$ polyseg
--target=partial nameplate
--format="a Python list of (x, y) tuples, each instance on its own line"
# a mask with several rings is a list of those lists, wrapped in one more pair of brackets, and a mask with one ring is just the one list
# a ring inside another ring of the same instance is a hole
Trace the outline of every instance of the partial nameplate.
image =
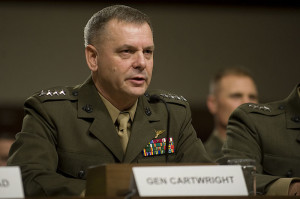
[(22, 183), (20, 168), (16, 166), (6, 166), (8, 167), (3, 166), (5, 167), (0, 167), (0, 198), (24, 198), (23, 184)]
[(224, 165), (217, 166), (214, 165), (210, 166), (163, 166), (141, 167), (132, 167), (135, 183), (140, 197), (150, 197), (173, 196), (247, 196), (248, 194), (247, 189), (242, 170), (241, 165), (232, 165), (228, 166)]

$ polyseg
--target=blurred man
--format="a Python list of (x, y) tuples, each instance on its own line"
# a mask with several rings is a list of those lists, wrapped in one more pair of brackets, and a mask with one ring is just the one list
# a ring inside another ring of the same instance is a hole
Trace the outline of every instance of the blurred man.
[(237, 108), (230, 117), (227, 128), (227, 138), (223, 148), (224, 157), (217, 160), (224, 165), (228, 159), (253, 159), (256, 161), (257, 179), (257, 194), (280, 195), (300, 195), (300, 82), (287, 98), (279, 101), (263, 104), (244, 104)]
[(8, 157), (10, 148), (14, 141), (15, 141), (14, 134), (12, 133), (5, 132), (1, 132), (0, 135), (0, 166), (6, 166), (7, 164)]
[(221, 70), (215, 75), (211, 81), (209, 90), (209, 94), (207, 100), (207, 106), (210, 112), (214, 117), (214, 129), (210, 136), (204, 145), (208, 153), (212, 157), (213, 161), (222, 156), (221, 150), (224, 142), (226, 138), (226, 128), (230, 114), (240, 105), (247, 102), (258, 103), (258, 94), (254, 79), (251, 75), (246, 69), (238, 67), (233, 67), (231, 68), (225, 68)]
[(90, 166), (111, 163), (153, 163), (176, 162), (211, 162), (191, 123), (191, 113), (189, 105), (184, 97), (158, 90), (152, 91), (147, 91), (152, 76), (154, 45), (151, 22), (148, 16), (133, 8), (127, 6), (118, 5), (105, 8), (94, 14), (87, 24), (84, 31), (85, 41), (85, 54), (87, 63), (92, 75), (82, 84), (72, 87), (56, 87), (40, 91), (25, 102), (25, 116), (22, 129), (12, 147), (10, 154), (9, 165), (16, 165), (21, 167), (25, 193), (28, 196), (80, 195), (85, 188), (87, 170)]

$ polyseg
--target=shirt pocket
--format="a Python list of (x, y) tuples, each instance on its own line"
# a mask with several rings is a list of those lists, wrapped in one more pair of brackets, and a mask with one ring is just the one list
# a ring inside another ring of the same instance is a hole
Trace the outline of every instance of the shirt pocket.
[(300, 176), (300, 160), (295, 157), (286, 157), (276, 156), (272, 154), (265, 154), (264, 157), (263, 163), (263, 167), (264, 173), (275, 176), (288, 177)]
[[(141, 155), (137, 160), (137, 163), (166, 163), (166, 155), (162, 154), (164, 155), (157, 155), (145, 156)], [(169, 154), (168, 157), (168, 162), (175, 162), (175, 156), (176, 158), (175, 154)]]
[(115, 161), (112, 156), (100, 156), (94, 155), (82, 154), (75, 152), (71, 152), (58, 150), (58, 155), (59, 159), (57, 168), (57, 172), (67, 177), (75, 178), (80, 179), (86, 179), (87, 171), (89, 167), (102, 164), (105, 163), (111, 163), (115, 162)]

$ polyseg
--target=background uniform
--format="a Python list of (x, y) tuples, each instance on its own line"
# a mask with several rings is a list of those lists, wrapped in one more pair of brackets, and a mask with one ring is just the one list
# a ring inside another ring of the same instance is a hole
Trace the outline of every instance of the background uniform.
[[(300, 177), (300, 95), (299, 91), (300, 85), (299, 83), (289, 96), (284, 100), (271, 103), (258, 105), (256, 104), (245, 104), (236, 109), (230, 117), (227, 129), (227, 139), (223, 148), (224, 157), (218, 161), (224, 164), (227, 159), (238, 158), (248, 158), (255, 159), (257, 163), (257, 171), (259, 174), (257, 178), (257, 189), (259, 193), (265, 194), (267, 190), (267, 185), (280, 178), (290, 178), (288, 179), (279, 179), (289, 183), (291, 181), (291, 177)], [(288, 188), (288, 184), (284, 183), (278, 188), (283, 188), (286, 190), (275, 190), (280, 194), (287, 194)]]
[[(166, 139), (168, 114), (164, 103), (158, 102), (150, 103), (149, 97), (154, 94), (159, 95), (167, 102), (170, 113), (170, 136), (173, 140), (174, 152), (169, 155), (169, 162), (211, 162), (203, 146), (202, 142), (198, 139), (195, 131), (191, 124), (191, 114), (189, 105), (183, 97), (157, 91), (151, 92), (139, 97), (135, 116), (131, 128), (131, 133), (126, 153), (124, 154), (114, 125), (107, 109), (101, 99), (91, 77), (84, 84), (73, 87), (57, 87), (41, 91), (28, 99), (25, 103), (25, 117), (23, 123), (22, 131), (18, 133), (16, 142), (12, 146), (10, 153), (9, 165), (16, 165), (21, 167), (24, 186), (26, 195), (79, 195), (85, 188), (86, 171), (89, 166), (107, 163), (160, 163), (165, 162), (165, 155), (152, 155), (144, 156), (143, 150), (152, 139)], [(157, 131), (165, 131), (155, 138)]]
[(224, 142), (220, 136), (216, 129), (215, 128), (207, 140), (204, 144), (204, 146), (206, 150), (209, 155), (213, 160), (217, 160), (218, 158), (222, 157), (222, 147), (224, 143)]

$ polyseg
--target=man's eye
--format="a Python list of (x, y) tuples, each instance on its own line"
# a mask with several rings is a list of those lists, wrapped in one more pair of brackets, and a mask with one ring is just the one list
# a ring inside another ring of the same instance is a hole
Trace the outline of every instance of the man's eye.
[(258, 97), (254, 95), (250, 95), (249, 98), (251, 100), (257, 100), (258, 98)]
[(240, 94), (233, 94), (229, 96), (233, 99), (243, 98), (242, 97), (242, 95)]
[(152, 54), (154, 52), (151, 50), (145, 50), (144, 53), (147, 54)]
[(130, 53), (130, 50), (123, 50), (120, 52), (125, 53)]

